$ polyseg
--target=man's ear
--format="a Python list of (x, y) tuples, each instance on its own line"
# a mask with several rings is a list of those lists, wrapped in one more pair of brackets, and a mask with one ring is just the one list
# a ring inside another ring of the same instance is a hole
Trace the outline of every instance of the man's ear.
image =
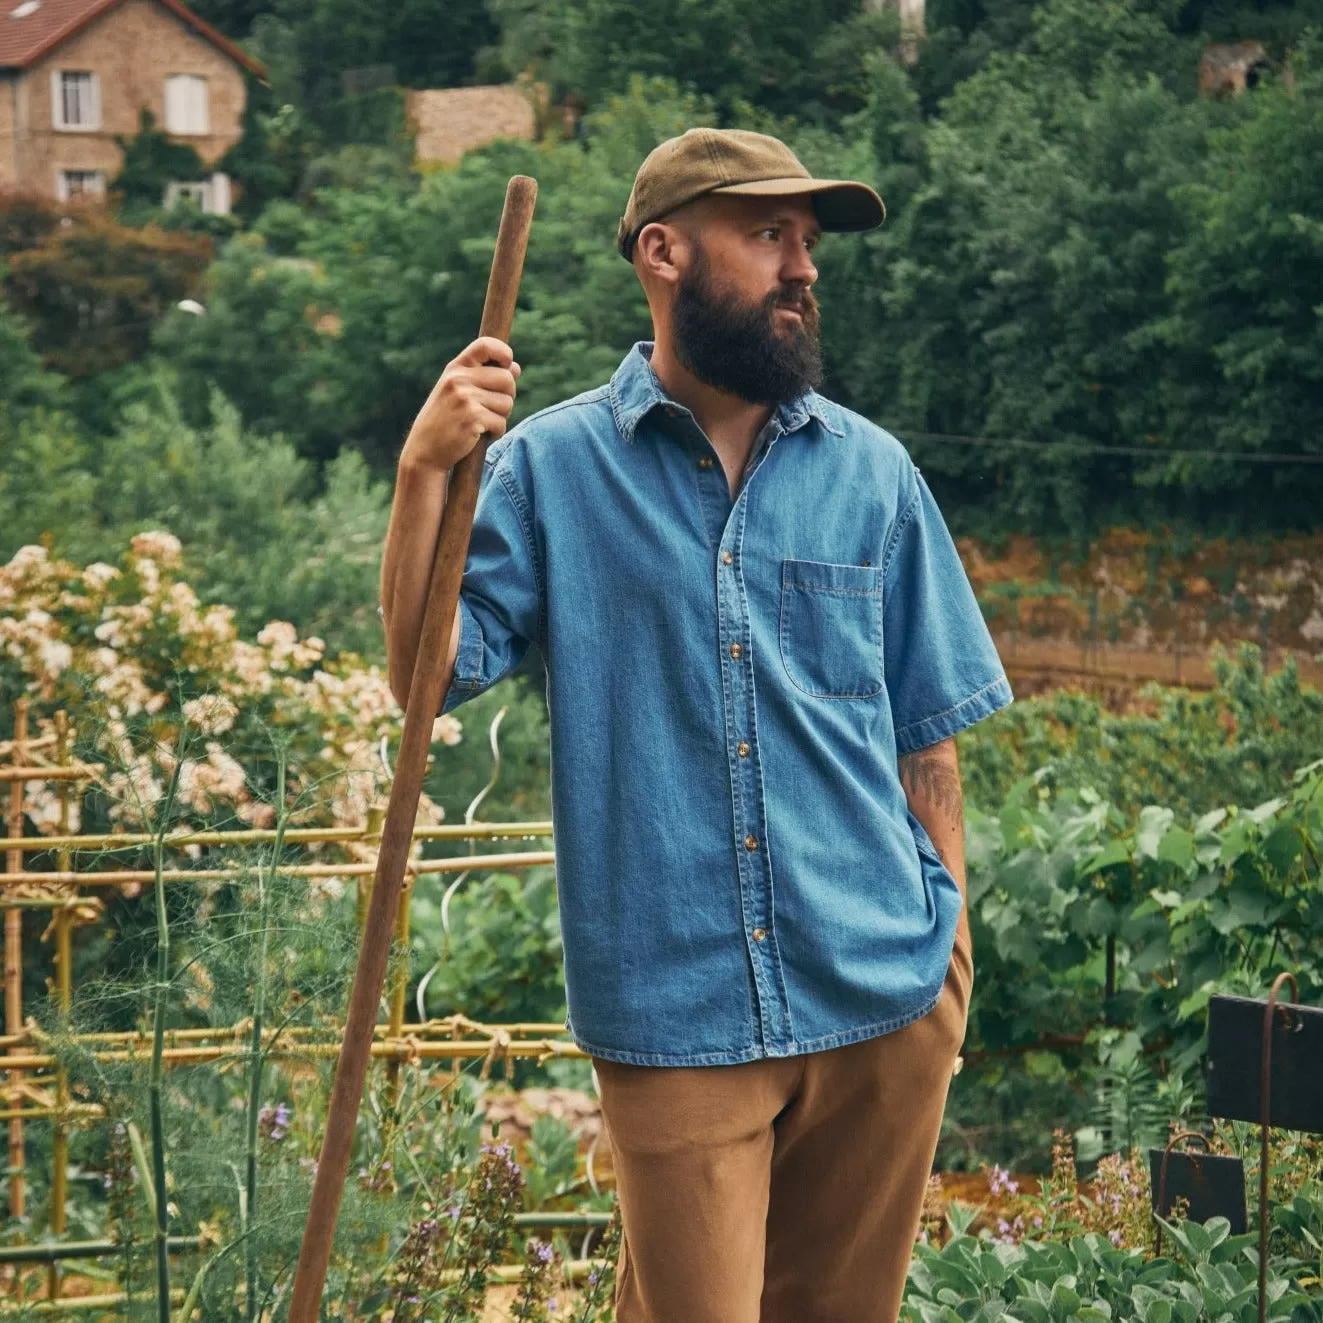
[(659, 222), (651, 222), (643, 227), (636, 238), (634, 249), (634, 264), (642, 280), (660, 282), (673, 285), (679, 281), (686, 254), (687, 239), (679, 227)]

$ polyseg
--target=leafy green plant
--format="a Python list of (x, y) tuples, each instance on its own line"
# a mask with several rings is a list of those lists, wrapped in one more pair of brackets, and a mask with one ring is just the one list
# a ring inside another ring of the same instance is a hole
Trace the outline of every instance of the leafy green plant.
[[(1008, 1244), (957, 1236), (939, 1249), (919, 1244), (910, 1270), (901, 1317), (904, 1323), (1101, 1323), (1112, 1320), (1135, 1320), (1139, 1323), (1189, 1323), (1222, 1319), (1250, 1323), (1257, 1317), (1257, 1270), (1253, 1235), (1231, 1236), (1226, 1219), (1213, 1219), (1205, 1226), (1188, 1222), (1168, 1225), (1177, 1252), (1170, 1258), (1148, 1259), (1142, 1250), (1117, 1248), (1096, 1232), (1073, 1236), (1068, 1241), (1042, 1240)], [(1323, 1317), (1318, 1296), (1301, 1285), (1299, 1260), (1274, 1256), (1268, 1273), (1268, 1319), (1306, 1323)]]
[(525, 1189), (528, 1205), (531, 1209), (539, 1209), (572, 1192), (582, 1183), (577, 1177), (577, 1138), (560, 1118), (544, 1113), (535, 1118), (525, 1154)]
[(1113, 712), (1097, 697), (1067, 690), (1020, 701), (960, 735), (962, 775), (967, 797), (984, 809), (997, 809), (1025, 776), (1036, 775), (1057, 792), (1092, 789), (1127, 815), (1149, 805), (1161, 805), (1179, 815), (1196, 816), (1224, 804), (1251, 804), (1289, 780), (1292, 771), (1312, 760), (1323, 747), (1323, 694), (1301, 682), (1293, 661), (1268, 674), (1259, 647), (1245, 642), (1232, 656), (1220, 653), (1212, 661), (1217, 687), (1204, 693), (1154, 685), (1142, 691), (1150, 711)]
[[(1297, 771), (1284, 793), (1253, 808), (1224, 807), (1183, 822), (1168, 808), (1149, 805), (1130, 818), (1089, 790), (1053, 795), (1040, 776), (1020, 782), (995, 816), (971, 810), (968, 827), (969, 895), (976, 972), (964, 1069), (953, 1083), (952, 1117), (1003, 1115), (1000, 1143), (1027, 1143), (1039, 1161), (1046, 1145), (1042, 1116), (1080, 1128), (1091, 1121), (1090, 1093), (1108, 1098), (1106, 1125), (1140, 1137), (1168, 1118), (1198, 1108), (1188, 1085), (1203, 1049), (1204, 1011), (1215, 990), (1262, 996), (1276, 971), (1295, 969), (1304, 1001), (1316, 999), (1323, 984), (1323, 904), (1319, 890), (1319, 862), (1323, 855), (1323, 762)], [(1142, 1077), (1117, 1075), (1141, 1057), (1160, 1084), (1150, 1092)], [(1063, 1078), (1076, 1080), (1075, 1101), (1059, 1087)], [(1039, 1100), (1026, 1101), (1036, 1079)], [(1158, 1088), (1169, 1077), (1176, 1082), (1159, 1095)], [(1025, 1071), (1008, 1068), (1023, 1059)]]

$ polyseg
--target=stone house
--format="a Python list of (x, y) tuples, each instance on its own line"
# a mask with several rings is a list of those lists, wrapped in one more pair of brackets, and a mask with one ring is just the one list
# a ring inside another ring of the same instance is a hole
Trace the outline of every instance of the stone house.
[[(0, 0), (0, 186), (63, 200), (82, 194), (102, 194), (121, 166), (121, 154), (115, 136), (133, 137), (139, 130), (141, 108), (149, 108), (161, 129), (194, 147), (205, 164), (212, 165), (241, 137), (246, 71), (262, 77), (262, 66), (177, 0)], [(229, 180), (215, 172), (207, 181), (172, 184), (166, 198), (189, 192), (207, 211), (228, 212), (230, 197)]]
[(1263, 44), (1254, 40), (1244, 40), (1233, 44), (1209, 44), (1203, 51), (1199, 69), (1199, 89), (1201, 94), (1208, 97), (1240, 94), (1256, 85), (1262, 75), (1270, 69), (1268, 53)]
[(412, 91), (406, 92), (406, 122), (415, 139), (416, 157), (420, 162), (454, 164), (468, 151), (499, 139), (534, 139), (537, 135), (537, 117), (533, 98), (512, 84)]

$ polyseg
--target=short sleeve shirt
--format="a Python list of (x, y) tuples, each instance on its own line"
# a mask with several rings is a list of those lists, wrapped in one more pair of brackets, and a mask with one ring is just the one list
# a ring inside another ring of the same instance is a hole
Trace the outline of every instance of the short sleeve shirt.
[(958, 886), (905, 801), (897, 757), (939, 742), (1011, 702), (1011, 690), (955, 547), (928, 487), (901, 445), (884, 430), (812, 391), (775, 410), (757, 440), (734, 498), (718, 455), (688, 410), (666, 396), (644, 342), (632, 348), (608, 384), (530, 417), (488, 448), (461, 594), (459, 656), (443, 712), (496, 684), (536, 646), (545, 669), (551, 745), (551, 792), (570, 1033), (584, 1050), (608, 1060), (659, 1065), (726, 1064), (823, 1050), (889, 1032), (928, 1013), (941, 992), (962, 902)]

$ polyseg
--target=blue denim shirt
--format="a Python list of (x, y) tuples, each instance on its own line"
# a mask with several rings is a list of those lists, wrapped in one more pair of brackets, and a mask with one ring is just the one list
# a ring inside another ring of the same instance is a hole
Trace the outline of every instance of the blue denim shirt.
[(551, 741), (551, 790), (570, 1032), (584, 1050), (609, 1060), (658, 1065), (726, 1064), (827, 1049), (891, 1031), (928, 1013), (940, 994), (962, 902), (958, 887), (905, 802), (896, 756), (939, 742), (1011, 701), (1011, 690), (952, 541), (929, 490), (901, 445), (884, 430), (813, 392), (775, 411), (756, 442), (734, 501), (718, 455), (690, 413), (666, 396), (642, 342), (628, 354), (608, 384), (529, 417), (488, 448), (461, 596), (461, 639), (445, 712), (500, 681), (536, 644), (545, 665)]

